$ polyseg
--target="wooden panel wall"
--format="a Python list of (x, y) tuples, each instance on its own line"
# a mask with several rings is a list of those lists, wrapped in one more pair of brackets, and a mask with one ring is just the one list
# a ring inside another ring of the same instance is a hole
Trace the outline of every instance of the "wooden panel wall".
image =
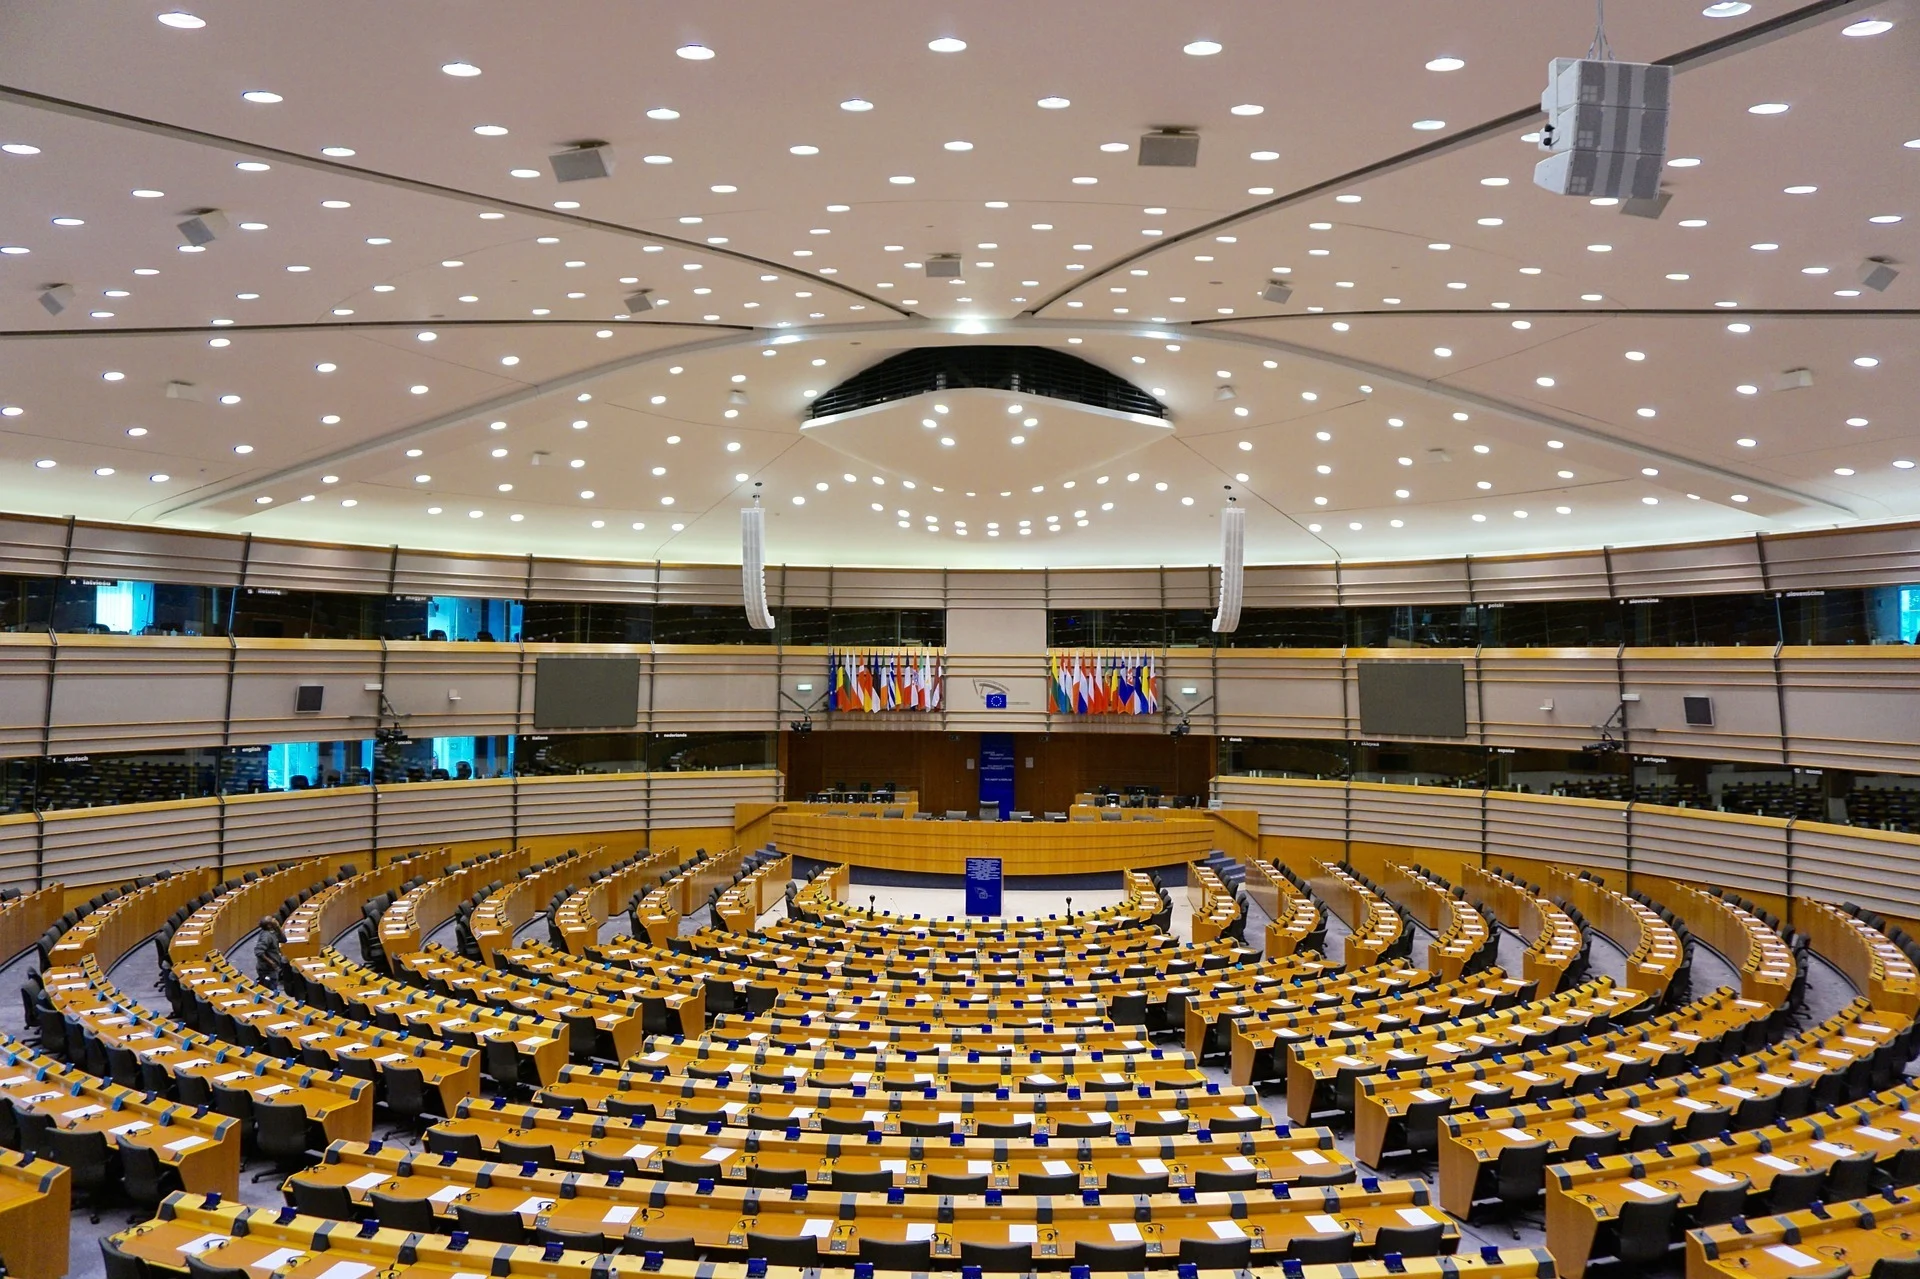
[[(1205, 795), (1215, 767), (1215, 738), (1195, 734), (1180, 738), (1156, 734), (1075, 731), (1071, 733), (1015, 733), (1015, 808), (1031, 812), (1066, 811), (1076, 794), (1098, 787), (1157, 786), (1166, 794)], [(898, 788), (918, 790), (920, 807), (928, 811), (972, 810), (978, 807), (978, 772), (967, 765), (979, 756), (979, 732), (836, 731), (805, 734), (782, 733), (782, 756), (789, 797), (800, 798), (828, 786), (891, 783)]]

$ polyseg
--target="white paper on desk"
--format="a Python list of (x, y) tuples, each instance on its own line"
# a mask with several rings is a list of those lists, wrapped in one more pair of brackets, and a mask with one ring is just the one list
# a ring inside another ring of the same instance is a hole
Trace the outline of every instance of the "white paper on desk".
[(887, 1111), (875, 1110), (868, 1110), (863, 1112), (863, 1119), (872, 1124), (878, 1125), (884, 1122), (887, 1115)]
[(1113, 1084), (1120, 1084), (1125, 1082), (1126, 1077), (1124, 1074), (1112, 1072), (1103, 1072), (1101, 1075), (1102, 1082)]
[(315, 1279), (362, 1279), (375, 1271), (375, 1266), (356, 1262), (338, 1262), (319, 1274)]
[(1251, 1160), (1242, 1156), (1235, 1155), (1223, 1156), (1223, 1162), (1228, 1169), (1235, 1171), (1252, 1171), (1255, 1166)]
[(1037, 1226), (1030, 1223), (1010, 1223), (1008, 1227), (1008, 1238), (1010, 1243), (1037, 1243)]
[(1623, 1188), (1644, 1199), (1656, 1199), (1665, 1197), (1666, 1193), (1658, 1188), (1643, 1181), (1634, 1180), (1623, 1183)]
[(783, 1067), (782, 1072), (784, 1076), (791, 1078), (803, 1078), (809, 1073), (808, 1069), (804, 1067), (792, 1066)]
[(97, 1114), (105, 1113), (106, 1107), (96, 1104), (90, 1104), (64, 1113), (63, 1118), (74, 1120), (90, 1117)]
[(1798, 1171), (1798, 1166), (1790, 1161), (1771, 1154), (1760, 1154), (1755, 1157), (1755, 1161), (1778, 1171)]
[(1110, 1229), (1113, 1239), (1117, 1242), (1137, 1242), (1142, 1240), (1143, 1236), (1138, 1225), (1132, 1222), (1110, 1222)]
[(1817, 1141), (1812, 1144), (1812, 1148), (1837, 1157), (1848, 1157), (1855, 1153), (1852, 1148), (1845, 1145), (1826, 1141)]
[(1481, 1093), (1493, 1093), (1503, 1091), (1500, 1087), (1484, 1080), (1468, 1080), (1465, 1085), (1470, 1090)]
[(1697, 1167), (1691, 1170), (1694, 1175), (1715, 1185), (1727, 1185), (1734, 1184), (1740, 1179), (1734, 1176), (1710, 1167)]
[(1716, 1090), (1722, 1094), (1742, 1100), (1749, 1100), (1754, 1098), (1758, 1095), (1747, 1090), (1729, 1086), (1722, 1086)]
[(1042, 1164), (1044, 1171), (1050, 1175), (1064, 1175), (1072, 1173), (1074, 1169), (1071, 1165), (1063, 1161), (1053, 1160), (1045, 1160)]
[(293, 1091), (292, 1085), (284, 1084), (275, 1084), (258, 1090), (256, 1095), (262, 1097), (272, 1097), (287, 1092)]
[(1221, 1239), (1244, 1239), (1248, 1237), (1243, 1229), (1234, 1220), (1213, 1220), (1208, 1223), (1214, 1234)]
[(911, 1242), (932, 1240), (935, 1233), (935, 1223), (915, 1222), (906, 1223), (906, 1241)]
[(880, 1164), (880, 1169), (886, 1172), (898, 1174), (902, 1174), (906, 1171), (907, 1161), (903, 1159), (881, 1159)]
[(348, 1182), (349, 1188), (366, 1190), (381, 1184), (388, 1180), (390, 1175), (385, 1172), (376, 1171), (364, 1174)]
[(833, 1228), (833, 1221), (829, 1219), (805, 1219), (799, 1234), (803, 1237), (822, 1238), (830, 1235)]
[(1794, 1081), (1769, 1073), (1763, 1072), (1757, 1076), (1758, 1081), (1781, 1086), (1791, 1086)]
[(1853, 1130), (1856, 1134), (1880, 1141), (1898, 1140), (1898, 1134), (1878, 1128), (1866, 1126), (1861, 1126)]
[(1569, 1127), (1576, 1131), (1585, 1135), (1597, 1135), (1608, 1131), (1599, 1125), (1583, 1120), (1576, 1119), (1569, 1121)]
[(275, 1250), (248, 1264), (247, 1269), (271, 1272), (284, 1266), (289, 1262), (306, 1254), (300, 1250), (283, 1247)]
[(178, 1251), (185, 1255), (197, 1256), (212, 1248), (228, 1241), (230, 1237), (224, 1234), (213, 1233), (200, 1236), (181, 1245)]
[(1346, 1229), (1333, 1216), (1321, 1214), (1313, 1214), (1306, 1217), (1306, 1223), (1315, 1234), (1341, 1233)]
[(107, 1130), (113, 1135), (131, 1135), (152, 1127), (147, 1121), (133, 1121)]
[(251, 1072), (244, 1070), (236, 1070), (224, 1073), (216, 1077), (217, 1082), (227, 1083), (252, 1077)]
[(1442, 1095), (1427, 1089), (1415, 1089), (1411, 1095), (1417, 1099), (1423, 1101), (1437, 1101), (1442, 1099)]
[(701, 1157), (704, 1161), (715, 1162), (723, 1162), (736, 1152), (730, 1148), (715, 1147), (707, 1150)]
[(1179, 1110), (1163, 1110), (1159, 1113), (1160, 1119), (1171, 1121), (1185, 1121), (1188, 1117), (1187, 1112)]
[(638, 1160), (646, 1158), (656, 1151), (654, 1146), (642, 1143), (636, 1143), (628, 1148), (623, 1154), (628, 1157)]
[(993, 1167), (992, 1160), (969, 1160), (967, 1164), (969, 1175), (991, 1174)]
[(1410, 1225), (1421, 1226), (1434, 1223), (1437, 1219), (1421, 1207), (1399, 1208), (1399, 1214), (1403, 1221)]
[(517, 1205), (514, 1211), (521, 1214), (539, 1214), (550, 1208), (554, 1202), (552, 1199), (538, 1196), (531, 1196)]
[(723, 1104), (722, 1108), (723, 1112), (731, 1116), (740, 1114), (746, 1107), (746, 1103), (737, 1101), (731, 1101)]
[(1306, 1149), (1293, 1151), (1294, 1156), (1299, 1162), (1312, 1165), (1321, 1165), (1329, 1162), (1328, 1158), (1316, 1150)]
[(1528, 1132), (1522, 1129), (1509, 1127), (1500, 1129), (1499, 1134), (1509, 1140), (1519, 1142), (1530, 1142), (1534, 1139)]
[(1138, 1165), (1143, 1173), (1155, 1175), (1167, 1173), (1167, 1166), (1165, 1162), (1156, 1158), (1138, 1159)]
[(1674, 1099), (1676, 1105), (1695, 1111), (1703, 1111), (1711, 1108), (1710, 1104), (1688, 1097), (1679, 1097)]
[(168, 1150), (176, 1152), (184, 1152), (207, 1142), (208, 1138), (197, 1136), (189, 1136), (166, 1144)]
[(1528, 1071), (1517, 1071), (1514, 1076), (1532, 1083), (1540, 1082), (1546, 1079), (1546, 1075), (1538, 1072)]
[(1787, 1245), (1771, 1245), (1763, 1249), (1766, 1253), (1797, 1268), (1810, 1268), (1820, 1263), (1818, 1258)]
[(1657, 1122), (1657, 1117), (1641, 1110), (1628, 1108), (1622, 1111), (1622, 1115), (1638, 1123), (1652, 1123)]
[(1236, 1104), (1230, 1107), (1230, 1113), (1239, 1118), (1248, 1119), (1257, 1118), (1260, 1112), (1254, 1107)]

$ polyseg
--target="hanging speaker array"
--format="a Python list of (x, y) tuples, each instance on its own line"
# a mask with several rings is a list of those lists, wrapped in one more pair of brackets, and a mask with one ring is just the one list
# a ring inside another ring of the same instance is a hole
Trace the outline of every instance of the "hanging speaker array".
[(765, 533), (764, 510), (757, 504), (742, 510), (742, 575), (745, 612), (749, 626), (753, 629), (771, 631), (776, 624), (768, 608), (765, 578)]
[(1221, 511), (1221, 574), (1218, 610), (1212, 624), (1212, 630), (1217, 633), (1230, 633), (1237, 630), (1241, 614), (1244, 580), (1244, 509), (1231, 504)]

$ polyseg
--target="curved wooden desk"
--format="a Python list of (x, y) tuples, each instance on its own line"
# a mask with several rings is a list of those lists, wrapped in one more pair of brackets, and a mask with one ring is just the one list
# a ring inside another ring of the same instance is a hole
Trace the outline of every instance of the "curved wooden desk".
[(773, 842), (779, 851), (815, 860), (889, 869), (953, 875), (963, 875), (968, 857), (1000, 857), (1007, 876), (1082, 874), (1185, 863), (1201, 859), (1220, 842), (1216, 822), (1204, 813), (1154, 822), (1036, 823), (929, 821), (894, 818), (833, 818), (788, 812), (772, 817)]

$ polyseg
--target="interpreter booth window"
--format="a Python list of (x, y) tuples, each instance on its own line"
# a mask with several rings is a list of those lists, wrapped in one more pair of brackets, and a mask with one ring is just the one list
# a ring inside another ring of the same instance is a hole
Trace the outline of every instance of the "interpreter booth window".
[(1780, 641), (1779, 614), (1773, 597), (1762, 594), (1630, 598), (1622, 604), (1623, 642), (1634, 647), (1735, 646), (1772, 646)]
[(1351, 769), (1352, 749), (1348, 743), (1296, 739), (1223, 737), (1219, 739), (1218, 760), (1220, 774), (1228, 775), (1323, 780), (1345, 780)]
[(375, 743), (370, 739), (288, 743), (268, 746), (267, 781), (269, 790), (304, 790), (366, 785), (372, 780)]
[(1482, 788), (1487, 784), (1489, 755), (1485, 748), (1411, 743), (1360, 741), (1354, 744), (1352, 780), (1359, 782), (1424, 786)]
[(376, 638), (386, 597), (338, 592), (285, 591), (272, 588), (245, 588), (239, 591), (233, 605), (232, 633), (240, 638), (338, 639), (355, 640)]
[(519, 776), (532, 776), (633, 773), (646, 770), (647, 734), (633, 732), (618, 733), (546, 734), (521, 735), (514, 740)]
[(524, 606), (521, 636), (527, 642), (558, 643), (644, 644), (653, 640), (653, 609), (648, 605), (567, 601), (529, 601)]
[(1335, 608), (1307, 609), (1272, 608), (1249, 608), (1242, 611), (1239, 628), (1235, 632), (1218, 637), (1222, 646), (1236, 648), (1305, 648), (1336, 649), (1347, 645), (1345, 611)]
[(703, 771), (768, 769), (775, 766), (776, 739), (774, 734), (762, 732), (738, 733), (651, 734), (647, 747), (647, 764), (649, 771)]
[(1612, 600), (1566, 600), (1562, 601), (1533, 601), (1486, 605), (1480, 608), (1480, 644), (1489, 648), (1542, 648), (1618, 647), (1621, 635), (1621, 607)]

